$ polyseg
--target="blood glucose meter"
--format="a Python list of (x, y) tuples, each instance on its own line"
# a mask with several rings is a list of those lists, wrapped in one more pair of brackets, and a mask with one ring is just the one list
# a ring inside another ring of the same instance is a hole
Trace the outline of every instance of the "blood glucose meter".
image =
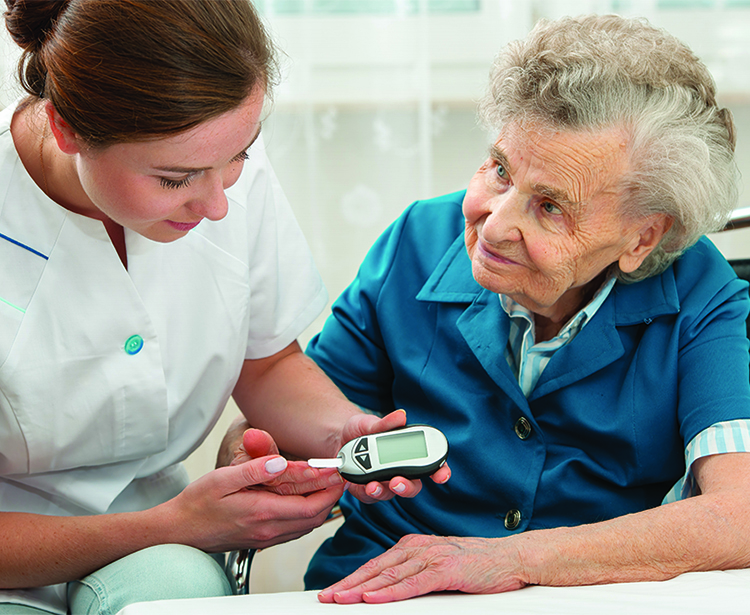
[(365, 484), (371, 481), (386, 481), (398, 475), (408, 479), (417, 479), (431, 475), (445, 463), (448, 453), (448, 441), (441, 431), (431, 426), (415, 424), (385, 432), (366, 435), (347, 442), (341, 449), (336, 458), (324, 459), (309, 459), (308, 464), (312, 467), (336, 467), (344, 479), (352, 483)]

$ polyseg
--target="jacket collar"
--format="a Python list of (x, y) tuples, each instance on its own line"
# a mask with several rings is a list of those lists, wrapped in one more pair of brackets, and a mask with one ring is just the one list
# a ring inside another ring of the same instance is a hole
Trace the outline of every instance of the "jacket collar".
[[(562, 348), (545, 370), (529, 400), (543, 396), (583, 378), (618, 359), (623, 353), (623, 346), (616, 327), (650, 322), (656, 317), (679, 312), (679, 300), (672, 267), (663, 273), (634, 284), (617, 283), (612, 292), (596, 314), (572, 343)], [(502, 309), (497, 295), (480, 286), (473, 277), (471, 262), (465, 249), (463, 233), (451, 245), (416, 297), (418, 301), (426, 301), (467, 305), (456, 321), (457, 328), (476, 357), (490, 377), (522, 408), (528, 404), (506, 361), (504, 351), (508, 341), (509, 319)]]
[(472, 265), (467, 253), (465, 246), (463, 233), (461, 233), (451, 245), (423, 286), (417, 296), (417, 300), (450, 303), (470, 303), (485, 290), (477, 283), (472, 274)]

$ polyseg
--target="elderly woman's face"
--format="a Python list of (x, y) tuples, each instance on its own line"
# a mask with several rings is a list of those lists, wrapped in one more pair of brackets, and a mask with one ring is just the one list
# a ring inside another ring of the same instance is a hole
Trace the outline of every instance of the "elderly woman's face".
[(628, 219), (621, 214), (618, 183), (627, 169), (626, 139), (620, 130), (609, 130), (598, 134), (542, 131), (513, 124), (505, 128), (491, 149), (491, 155), (471, 181), (463, 205), (466, 222), (466, 246), (473, 265), (473, 275), (480, 284), (491, 291), (507, 295), (534, 312), (557, 321), (568, 318), (581, 307), (594, 280), (612, 263), (619, 262), (624, 272), (636, 269), (649, 252), (642, 247), (643, 221)]

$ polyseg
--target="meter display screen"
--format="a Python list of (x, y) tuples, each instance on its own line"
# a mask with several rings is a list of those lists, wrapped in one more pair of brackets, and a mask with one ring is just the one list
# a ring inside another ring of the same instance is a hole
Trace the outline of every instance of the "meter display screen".
[(415, 459), (424, 458), (428, 456), (425, 434), (419, 431), (414, 432), (379, 436), (375, 439), (380, 463), (383, 464), (405, 461)]

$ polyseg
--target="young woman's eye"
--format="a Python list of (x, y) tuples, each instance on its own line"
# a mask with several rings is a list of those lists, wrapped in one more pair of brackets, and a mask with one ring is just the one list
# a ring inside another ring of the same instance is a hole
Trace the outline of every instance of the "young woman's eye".
[(544, 201), (541, 205), (545, 212), (552, 215), (559, 215), (563, 213), (559, 207), (553, 203), (549, 201)]
[(162, 177), (160, 179), (160, 183), (163, 188), (170, 189), (176, 189), (183, 188), (189, 185), (192, 180), (192, 176), (188, 176), (183, 179), (179, 180), (174, 180)]
[(248, 151), (246, 150), (245, 150), (233, 158), (231, 162), (242, 162), (246, 161), (249, 157)]

